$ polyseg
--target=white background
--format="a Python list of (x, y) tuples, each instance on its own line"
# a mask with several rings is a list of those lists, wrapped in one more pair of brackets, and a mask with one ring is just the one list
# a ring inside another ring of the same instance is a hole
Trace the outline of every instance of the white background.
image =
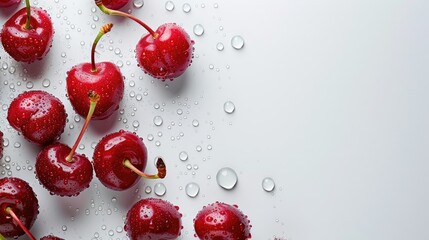
[[(192, 219), (203, 206), (216, 200), (238, 205), (251, 219), (253, 239), (348, 239), (411, 239), (418, 240), (429, 239), (427, 220), (429, 216), (428, 136), (429, 112), (428, 103), (429, 21), (429, 2), (422, 0), (362, 0), (246, 1), (242, 0), (194, 1), (174, 0), (175, 8), (171, 13), (165, 9), (165, 1), (146, 1), (143, 8), (137, 9), (130, 3), (126, 8), (154, 28), (165, 22), (176, 22), (184, 27), (195, 41), (195, 59), (184, 76), (166, 85), (145, 75), (136, 65), (133, 52), (136, 42), (146, 32), (138, 25), (128, 20), (104, 15), (97, 9), (93, 12), (93, 1), (38, 1), (37, 5), (48, 10), (53, 19), (55, 34), (52, 49), (44, 61), (29, 65), (17, 63), (1, 50), (1, 128), (9, 142), (4, 154), (11, 157), (9, 164), (2, 159), (0, 173), (21, 177), (30, 182), (39, 197), (40, 213), (32, 231), (39, 237), (52, 233), (67, 239), (90, 239), (98, 234), (100, 239), (124, 239), (125, 232), (117, 233), (116, 228), (123, 226), (123, 218), (130, 207), (140, 197), (155, 197), (154, 193), (146, 194), (144, 188), (163, 181), (168, 191), (163, 198), (179, 206), (183, 216), (182, 239), (194, 239)], [(83, 121), (75, 122), (75, 114), (65, 96), (65, 72), (76, 64), (90, 60), (90, 46), (101, 25), (111, 20), (115, 25), (112, 31), (99, 45), (97, 59), (123, 63), (121, 70), (126, 78), (125, 98), (122, 103), (123, 115), (116, 114), (104, 123), (93, 121), (83, 141), (85, 149), (78, 151), (92, 157), (92, 145), (106, 134), (121, 129), (134, 130), (132, 124), (136, 119), (140, 125), (135, 131), (145, 139), (149, 153), (149, 172), (155, 170), (151, 164), (155, 156), (160, 155), (167, 159), (168, 177), (161, 181), (142, 180), (136, 187), (124, 192), (116, 192), (107, 189), (94, 179), (90, 188), (74, 199), (51, 196), (38, 184), (31, 167), (40, 148), (24, 140), (6, 122), (6, 108), (14, 96), (30, 88), (47, 90), (63, 100), (70, 118), (61, 142), (73, 145)], [(216, 171), (225, 166), (235, 169), (240, 180), (233, 191), (225, 191), (216, 184)], [(195, 200), (186, 196), (184, 188), (188, 182), (197, 182), (202, 190)], [(261, 181), (267, 175), (276, 181), (276, 191), (267, 194), (261, 187)], [(244, 36), (245, 47), (238, 51), (231, 47), (230, 40), (235, 35)], [(223, 105), (228, 99), (235, 103), (236, 111), (230, 116), (223, 111)], [(195, 24), (202, 24), (205, 29), (203, 36), (193, 35), (192, 29)], [(5, 21), (16, 9), (0, 10), (1, 23)], [(160, 115), (165, 121), (159, 128), (153, 124), (153, 117)], [(181, 151), (189, 152), (189, 161), (181, 162), (178, 156)], [(191, 4), (192, 12), (184, 13), (181, 6), (186, 2)], [(218, 41), (226, 45), (223, 51), (216, 50)], [(197, 165), (198, 169), (188, 170), (186, 164)], [(50, 87), (43, 87), (43, 79), (49, 79)], [(198, 128), (191, 125), (193, 119), (200, 121)], [(153, 141), (146, 140), (149, 134), (156, 136)], [(142, 101), (136, 101), (138, 93), (142, 96)], [(153, 107), (159, 103), (164, 111)], [(202, 152), (195, 151), (198, 145), (202, 147)], [(177, 114), (178, 109), (185, 111), (182, 115)], [(122, 54), (114, 54), (117, 47)], [(170, 140), (182, 134), (181, 139)]]

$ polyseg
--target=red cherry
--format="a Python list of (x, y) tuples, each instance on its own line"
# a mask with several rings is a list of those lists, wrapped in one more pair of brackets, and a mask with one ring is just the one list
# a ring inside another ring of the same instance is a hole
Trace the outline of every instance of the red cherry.
[(151, 198), (143, 199), (134, 204), (127, 214), (124, 228), (131, 240), (152, 239), (167, 240), (179, 238), (182, 227), (181, 220), (181, 215), (178, 211), (179, 208), (164, 200)]
[(193, 55), (193, 45), (194, 43), (184, 29), (174, 23), (167, 23), (160, 26), (155, 32), (146, 24), (137, 18), (127, 13), (107, 8), (103, 3), (102, 0), (94, 0), (101, 11), (109, 15), (115, 15), (130, 18), (145, 28), (149, 33), (141, 38), (136, 47), (136, 57), (140, 67), (148, 74), (163, 81), (167, 79), (173, 80), (173, 79), (182, 75), (191, 63)]
[(210, 240), (228, 240), (232, 239), (237, 240), (245, 240), (251, 238), (249, 221), (245, 215), (239, 210), (237, 206), (232, 206), (225, 203), (216, 202), (205, 207), (199, 212), (194, 220), (194, 228), (199, 239)]
[(63, 132), (66, 122), (67, 115), (64, 106), (59, 99), (46, 92), (36, 90), (38, 91), (28, 91), (19, 95), (12, 101), (8, 110), (7, 118), (11, 126), (19, 132), (23, 134), (24, 137), (30, 141), (40, 144), (45, 144), (50, 143), (58, 139)]
[(114, 9), (116, 10), (121, 8), (125, 6), (129, 1), (130, 0), (102, 0), (102, 2), (107, 8)]
[(190, 37), (183, 28), (174, 23), (167, 23), (160, 26), (156, 31), (156, 37), (150, 34), (148, 34), (141, 38), (136, 47), (136, 57), (140, 67), (142, 67), (145, 72), (154, 77), (162, 80), (169, 79), (173, 79), (183, 74), (191, 63), (193, 52), (193, 41), (191, 41)]
[(45, 236), (40, 239), (41, 240), (63, 240), (65, 239), (61, 238), (51, 235), (47, 236)]
[(35, 193), (27, 182), (18, 178), (7, 178), (9, 177), (0, 179), (0, 233), (7, 238), (16, 238), (26, 233), (31, 239), (35, 239), (29, 231), (36, 219), (39, 212), (39, 204)]
[(89, 187), (89, 185), (93, 177), (93, 169), (89, 160), (83, 155), (77, 154), (73, 154), (72, 160), (68, 162), (67, 157), (71, 151), (71, 148), (66, 145), (60, 143), (56, 143), (46, 147), (38, 154), (35, 166), (37, 177), (42, 185), (52, 194), (63, 196), (76, 196), (82, 191)]
[(92, 52), (92, 63), (83, 63), (75, 66), (68, 72), (66, 82), (68, 96), (73, 107), (78, 114), (82, 116), (86, 116), (89, 109), (89, 99), (86, 97), (90, 91), (94, 91), (101, 97), (92, 118), (98, 120), (105, 119), (114, 113), (119, 108), (119, 104), (123, 97), (124, 93), (124, 78), (116, 65), (110, 62), (95, 63), (94, 57), (95, 47), (102, 35), (110, 31), (112, 24), (106, 24), (101, 29), (93, 45)]
[(3, 138), (3, 134), (0, 130), (0, 160), (3, 156), (3, 140), (4, 142)]
[(6, 52), (17, 61), (30, 63), (36, 60), (41, 60), (48, 52), (51, 46), (53, 37), (53, 26), (50, 18), (47, 12), (42, 9), (28, 6), (31, 10), (30, 16), (27, 20), (27, 8), (24, 8), (15, 13), (12, 17), (7, 20), (3, 27), (1, 34), (1, 41)]
[(147, 163), (147, 150), (141, 138), (133, 133), (121, 130), (121, 131), (110, 134), (104, 137), (95, 147), (93, 159), (94, 168), (96, 175), (103, 185), (114, 190), (124, 190), (131, 187), (137, 183), (141, 176), (148, 178), (164, 178), (166, 173), (165, 166), (161, 158), (158, 158), (157, 165), (158, 171), (159, 171), (157, 175), (148, 175), (143, 173)]
[(0, 0), (0, 7), (7, 7), (11, 6), (15, 4), (17, 4), (22, 0)]

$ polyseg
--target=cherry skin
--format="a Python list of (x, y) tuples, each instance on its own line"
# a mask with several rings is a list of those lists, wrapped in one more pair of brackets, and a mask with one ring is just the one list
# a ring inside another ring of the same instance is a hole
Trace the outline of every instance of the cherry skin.
[(0, 7), (9, 7), (13, 5), (17, 4), (22, 0), (0, 0)]
[(61, 238), (51, 235), (47, 236), (45, 236), (40, 239), (41, 240), (63, 240), (65, 239)]
[(216, 202), (205, 207), (199, 212), (194, 220), (194, 228), (199, 239), (210, 240), (228, 240), (232, 239), (237, 240), (245, 240), (251, 238), (249, 221), (245, 215), (239, 210), (237, 206), (231, 206), (231, 205), (219, 202)]
[(146, 198), (148, 199), (143, 199), (134, 204), (127, 214), (124, 228), (131, 240), (155, 239), (160, 240), (164, 240), (177, 239), (180, 235), (182, 227), (181, 220), (181, 215), (178, 211), (178, 207), (174, 206), (170, 203), (162, 199)]
[(95, 173), (102, 184), (111, 189), (118, 190), (124, 190), (129, 188), (136, 184), (140, 179), (140, 177), (128, 168), (124, 166), (124, 161), (128, 160), (139, 170), (144, 171), (147, 163), (147, 149), (143, 142), (136, 134), (121, 130), (121, 131), (110, 134), (104, 137), (96, 146), (94, 150), (93, 161)]
[(7, 238), (15, 238), (24, 234), (23, 230), (15, 220), (11, 217), (9, 209), (13, 212), (27, 229), (31, 228), (38, 215), (39, 204), (35, 193), (27, 182), (19, 178), (11, 178), (8, 177), (0, 179), (0, 233)]
[(3, 134), (0, 130), (0, 160), (3, 156), (3, 140), (4, 142), (3, 138)]
[(147, 73), (155, 78), (163, 80), (168, 79), (173, 79), (183, 74), (191, 63), (193, 52), (193, 42), (183, 28), (174, 23), (167, 23), (160, 26), (156, 31), (156, 37), (150, 34), (148, 34), (141, 38), (136, 47), (136, 57), (140, 67)]
[(88, 159), (83, 155), (74, 153), (71, 161), (67, 161), (67, 157), (71, 151), (70, 147), (61, 143), (55, 143), (46, 147), (38, 154), (35, 166), (36, 171), (36, 175), (40, 183), (52, 194), (63, 196), (76, 196), (82, 191), (89, 187), (89, 185), (93, 177), (93, 170), (92, 165)]
[(30, 27), (27, 30), (26, 26), (27, 12), (26, 8), (23, 8), (17, 12), (5, 22), (1, 34), (1, 42), (6, 52), (17, 61), (31, 63), (37, 60), (41, 60), (48, 52), (51, 46), (53, 37), (53, 26), (50, 18), (47, 12), (39, 8), (31, 7)]
[(43, 91), (35, 90), (37, 91), (28, 91), (19, 95), (12, 101), (8, 110), (7, 118), (11, 126), (23, 135), (28, 140), (42, 145), (50, 143), (58, 139), (63, 132), (66, 122), (67, 115), (64, 106), (59, 99), (48, 93)]
[(114, 9), (116, 10), (121, 8), (125, 6), (129, 1), (130, 0), (102, 0), (102, 2), (107, 8)]

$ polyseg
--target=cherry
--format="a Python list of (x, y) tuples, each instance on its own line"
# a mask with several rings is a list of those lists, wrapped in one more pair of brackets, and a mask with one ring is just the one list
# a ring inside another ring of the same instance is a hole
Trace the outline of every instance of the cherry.
[(0, 130), (0, 160), (3, 156), (3, 140), (4, 142), (3, 138), (3, 134)]
[(95, 49), (98, 42), (103, 35), (111, 30), (112, 24), (103, 25), (93, 44), (91, 54), (91, 63), (83, 63), (75, 66), (68, 72), (66, 81), (68, 96), (73, 107), (78, 114), (82, 116), (86, 116), (89, 110), (89, 99), (86, 97), (89, 91), (96, 91), (100, 96), (100, 100), (96, 109), (93, 115), (93, 119), (104, 119), (110, 116), (119, 108), (119, 104), (123, 97), (124, 93), (124, 79), (118, 67), (114, 64), (110, 62), (105, 62), (95, 63)]
[(0, 180), (0, 238), (2, 236), (9, 238), (16, 238), (26, 233), (31, 240), (35, 240), (34, 236), (29, 231), (36, 219), (39, 212), (39, 204), (35, 193), (27, 182), (19, 178), (6, 177), (1, 179)]
[(135, 134), (127, 131), (120, 130), (119, 132), (112, 133), (104, 137), (96, 146), (94, 151), (93, 160), (94, 168), (96, 175), (103, 185), (111, 189), (118, 190), (125, 190), (136, 184), (140, 178), (139, 176), (152, 179), (159, 178), (164, 178), (166, 174), (166, 170), (165, 165), (162, 159), (158, 157), (156, 164), (158, 171), (158, 173), (154, 175), (150, 175), (143, 173), (147, 163), (147, 150), (141, 138)]
[(29, 0), (26, 0), (26, 8), (23, 8), (17, 12), (10, 18), (5, 23), (1, 32), (1, 42), (6, 52), (17, 61), (29, 63), (33, 62), (36, 60), (41, 60), (48, 52), (51, 46), (53, 37), (53, 26), (48, 13), (44, 10), (30, 6)]
[(40, 239), (41, 240), (63, 240), (65, 239), (61, 238), (51, 235), (47, 236), (45, 236)]
[(0, 7), (9, 7), (15, 4), (17, 4), (22, 0), (0, 0)]
[(194, 220), (194, 228), (199, 239), (210, 240), (227, 240), (231, 239), (238, 240), (244, 240), (251, 238), (249, 221), (245, 215), (240, 211), (236, 205), (232, 206), (228, 204), (219, 202), (216, 202), (205, 207), (199, 212)]
[(63, 196), (75, 196), (88, 187), (93, 177), (93, 170), (92, 165), (88, 159), (83, 155), (75, 153), (76, 149), (86, 130), (93, 114), (100, 97), (97, 93), (91, 91), (87, 94), (90, 99), (90, 108), (86, 120), (78, 137), (72, 149), (66, 145), (61, 143), (55, 143), (46, 147), (38, 154), (35, 166), (36, 170), (36, 175), (42, 185), (52, 194)]
[(45, 144), (50, 143), (58, 139), (63, 132), (66, 122), (67, 115), (64, 106), (59, 99), (48, 93), (43, 91), (35, 90), (37, 91), (28, 91), (19, 95), (12, 101), (8, 110), (7, 118), (11, 126), (19, 132), (22, 133), (25, 138), (32, 142), (44, 145)]
[(184, 29), (174, 23), (170, 23), (162, 24), (155, 32), (143, 22), (130, 14), (108, 8), (103, 4), (102, 0), (94, 0), (101, 11), (109, 15), (115, 15), (129, 18), (135, 21), (145, 28), (149, 33), (141, 38), (136, 47), (136, 57), (140, 67), (148, 74), (155, 78), (163, 80), (169, 79), (172, 80), (182, 75), (191, 63), (193, 55), (193, 45), (194, 43)]
[(129, 1), (130, 0), (102, 0), (102, 2), (107, 8), (114, 9), (116, 10), (121, 8), (125, 6)]
[(126, 218), (124, 228), (131, 240), (151, 239), (166, 240), (179, 238), (182, 227), (181, 220), (182, 215), (178, 211), (179, 208), (166, 201), (161, 199), (147, 198), (148, 199), (143, 199), (134, 204), (128, 212)]

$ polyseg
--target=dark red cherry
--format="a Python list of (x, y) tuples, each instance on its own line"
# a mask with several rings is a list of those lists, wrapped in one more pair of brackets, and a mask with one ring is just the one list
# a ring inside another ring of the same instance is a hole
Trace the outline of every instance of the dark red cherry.
[(19, 3), (22, 0), (0, 0), (0, 7), (8, 7)]
[(114, 9), (116, 10), (121, 8), (125, 6), (129, 1), (130, 0), (102, 0), (103, 3), (107, 8)]
[(47, 236), (45, 236), (40, 239), (41, 240), (66, 240), (62, 238), (61, 238), (51, 235)]

